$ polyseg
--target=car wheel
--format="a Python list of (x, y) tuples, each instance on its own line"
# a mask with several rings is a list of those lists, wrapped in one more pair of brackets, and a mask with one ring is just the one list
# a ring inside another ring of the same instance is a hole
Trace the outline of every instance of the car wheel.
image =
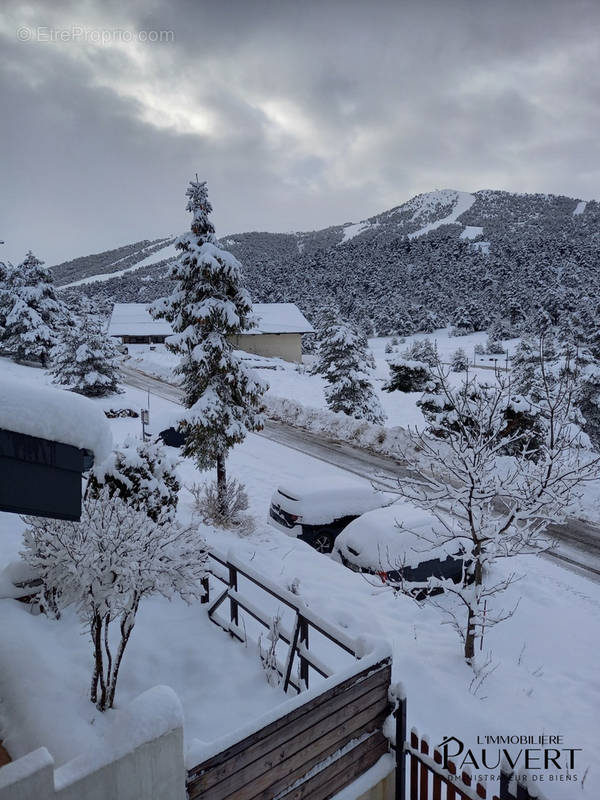
[(315, 535), (312, 541), (312, 545), (318, 552), (326, 554), (332, 552), (334, 541), (333, 537), (328, 531), (318, 531)]

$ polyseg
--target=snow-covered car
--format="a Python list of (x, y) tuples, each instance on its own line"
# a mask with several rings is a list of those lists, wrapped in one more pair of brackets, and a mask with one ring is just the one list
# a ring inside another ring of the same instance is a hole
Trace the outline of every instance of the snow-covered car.
[(336, 538), (345, 527), (362, 514), (390, 503), (393, 497), (372, 487), (370, 483), (350, 478), (320, 479), (290, 481), (279, 486), (272, 496), (269, 513), (269, 523), (278, 530), (307, 542), (320, 552), (325, 553), (331, 552)]
[(448, 532), (434, 514), (404, 502), (397, 502), (387, 507), (376, 509), (364, 514), (349, 524), (337, 538), (334, 547), (334, 557), (354, 571), (378, 575), (383, 582), (398, 584), (405, 582), (414, 585), (414, 596), (423, 597), (426, 593), (427, 580), (432, 577), (452, 579), (456, 583), (462, 580), (464, 548), (458, 540), (445, 541)]

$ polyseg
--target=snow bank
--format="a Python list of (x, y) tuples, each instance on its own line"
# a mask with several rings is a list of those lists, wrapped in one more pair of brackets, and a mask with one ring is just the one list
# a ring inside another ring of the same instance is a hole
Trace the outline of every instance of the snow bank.
[(51, 755), (45, 747), (41, 747), (14, 761), (4, 766), (0, 770), (0, 791), (12, 786), (16, 783), (34, 775), (39, 771), (47, 767), (53, 767), (54, 761)]
[(354, 675), (377, 664), (382, 660), (391, 656), (391, 647), (386, 641), (379, 639), (372, 639), (370, 643), (372, 648), (370, 652), (344, 669), (338, 671), (332, 676), (274, 708), (263, 716), (221, 738), (209, 743), (198, 740), (192, 740), (186, 755), (186, 768), (191, 769), (243, 739), (259, 731), (267, 725), (285, 716), (316, 697), (348, 679)]
[(34, 386), (30, 383), (5, 376), (0, 387), (0, 428), (93, 451), (97, 464), (110, 454), (112, 447), (112, 434), (102, 410), (89, 400), (81, 396), (65, 391), (48, 387)]
[(395, 457), (402, 457), (402, 453), (410, 446), (410, 440), (404, 428), (400, 427), (387, 427), (354, 418), (344, 414), (305, 406), (293, 400), (272, 395), (268, 393), (264, 398), (267, 416), (272, 419), (317, 433), (324, 433), (336, 439), (356, 445), (381, 455), (387, 455)]
[(113, 723), (106, 731), (104, 736), (92, 750), (75, 758), (55, 771), (55, 787), (59, 790), (68, 785), (133, 751), (138, 747), (178, 728), (183, 727), (183, 711), (178, 697), (169, 686), (155, 686), (137, 697), (121, 711), (117, 711)]

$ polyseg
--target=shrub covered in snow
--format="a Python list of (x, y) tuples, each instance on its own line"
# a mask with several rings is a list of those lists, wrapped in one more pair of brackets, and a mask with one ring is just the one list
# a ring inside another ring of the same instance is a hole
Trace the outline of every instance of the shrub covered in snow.
[(432, 368), (438, 363), (439, 358), (436, 346), (428, 337), (421, 339), (417, 339), (403, 352), (403, 356), (409, 360), (424, 362)]
[(178, 501), (180, 486), (176, 473), (174, 460), (160, 442), (149, 442), (130, 436), (125, 442), (114, 450), (110, 458), (95, 467), (90, 476), (86, 493), (92, 498), (99, 497), (106, 487), (110, 496), (117, 496), (136, 510), (144, 511), (154, 522), (169, 523), (174, 522)]
[[(281, 621), (281, 616), (277, 615), (272, 619), (270, 628), (265, 637), (261, 632), (258, 642), (258, 650), (262, 666), (266, 674), (266, 678), (269, 685), (276, 687), (281, 684), (282, 679), (278, 669), (276, 650), (279, 639), (279, 633)], [(266, 642), (263, 646), (263, 636)]]
[(458, 348), (453, 354), (451, 358), (451, 367), (452, 371), (457, 372), (462, 372), (467, 370), (469, 366), (469, 360), (467, 355), (463, 348)]
[(499, 354), (505, 354), (505, 350), (503, 345), (501, 341), (493, 339), (490, 336), (487, 341), (486, 348), (486, 352), (493, 355)]
[(216, 482), (212, 481), (203, 485), (194, 484), (189, 490), (194, 498), (196, 511), (205, 524), (233, 530), (241, 535), (248, 535), (254, 531), (254, 519), (248, 512), (249, 502), (245, 487), (242, 483), (230, 477), (227, 481), (224, 494), (220, 496)]
[(413, 392), (424, 391), (428, 384), (432, 379), (432, 374), (429, 365), (421, 361), (415, 361), (403, 358), (399, 356), (394, 356), (389, 359), (390, 377), (388, 382), (384, 385), (383, 390), (390, 392), (394, 391), (409, 392)]
[(123, 656), (134, 626), (140, 602), (149, 595), (160, 594), (166, 597), (178, 595), (188, 602), (203, 596), (202, 580), (206, 575), (206, 549), (195, 530), (159, 519), (155, 523), (144, 511), (136, 509), (103, 487), (99, 494), (85, 498), (80, 522), (69, 522), (33, 517), (26, 518), (24, 557), (42, 578), (46, 593), (53, 595), (58, 609), (73, 605), (91, 637), (94, 657), (90, 697), (101, 712), (113, 706), (118, 676)]

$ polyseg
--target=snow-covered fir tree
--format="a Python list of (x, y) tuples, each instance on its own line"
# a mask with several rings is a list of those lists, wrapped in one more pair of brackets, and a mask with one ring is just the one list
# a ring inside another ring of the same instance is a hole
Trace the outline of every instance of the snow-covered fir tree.
[(328, 323), (319, 330), (319, 348), (316, 363), (317, 371), (326, 381), (325, 395), (327, 404), (331, 411), (344, 413), (359, 419), (364, 419), (374, 423), (382, 423), (386, 418), (372, 385), (371, 378), (375, 364), (366, 336), (349, 323), (343, 321), (332, 312), (328, 312), (327, 318)]
[(338, 308), (332, 303), (326, 303), (319, 308), (316, 313), (314, 318), (315, 338), (315, 356), (311, 370), (311, 374), (316, 375), (324, 374), (328, 365), (326, 359), (321, 359), (321, 347), (322, 343), (326, 342), (333, 332), (335, 327), (340, 322), (340, 314)]
[(427, 363), (406, 358), (399, 354), (392, 354), (388, 360), (390, 375), (389, 379), (383, 387), (384, 391), (390, 392), (394, 391), (411, 392), (424, 391), (433, 379), (431, 368)]
[(453, 354), (451, 358), (451, 368), (453, 372), (463, 372), (467, 370), (469, 366), (469, 360), (467, 355), (463, 348), (458, 348)]
[(426, 337), (422, 339), (415, 339), (409, 348), (406, 349), (403, 354), (405, 358), (417, 361), (422, 361), (432, 367), (436, 366), (439, 360), (439, 356), (437, 350), (437, 345)]
[(50, 271), (29, 251), (21, 265), (9, 272), (7, 285), (4, 328), (1, 335), (0, 346), (19, 360), (37, 361), (43, 366), (47, 365), (51, 349), (56, 343), (56, 335), (62, 304), (57, 300)]
[(119, 391), (118, 381), (119, 377), (119, 354), (115, 344), (102, 330), (100, 324), (92, 316), (79, 318), (70, 325), (66, 323), (62, 328), (58, 343), (51, 351), (51, 371), (53, 382), (67, 386), (72, 391), (90, 397), (100, 397)]
[(456, 310), (453, 319), (453, 324), (452, 331), (453, 335), (458, 336), (466, 335), (474, 331), (474, 325), (468, 310), (463, 306), (459, 306)]
[(155, 303), (153, 310), (156, 316), (168, 319), (175, 333), (167, 341), (167, 347), (182, 356), (176, 370), (183, 378), (184, 404), (187, 410), (180, 419), (179, 427), (185, 438), (183, 454), (194, 458), (199, 469), (217, 468), (217, 483), (220, 496), (224, 498), (226, 489), (226, 456), (233, 446), (243, 441), (248, 431), (257, 431), (263, 427), (262, 396), (267, 387), (244, 364), (231, 342), (231, 338), (254, 328), (250, 296), (243, 286), (241, 263), (218, 244), (210, 217), (212, 207), (208, 199), (206, 183), (195, 179), (187, 190), (187, 209), (192, 215), (191, 231), (177, 240), (176, 247), (182, 253), (170, 269), (169, 277), (177, 283), (172, 294)]
[(6, 317), (11, 305), (11, 297), (9, 291), (10, 283), (14, 268), (10, 263), (0, 262), (0, 341), (1, 343), (6, 322)]

